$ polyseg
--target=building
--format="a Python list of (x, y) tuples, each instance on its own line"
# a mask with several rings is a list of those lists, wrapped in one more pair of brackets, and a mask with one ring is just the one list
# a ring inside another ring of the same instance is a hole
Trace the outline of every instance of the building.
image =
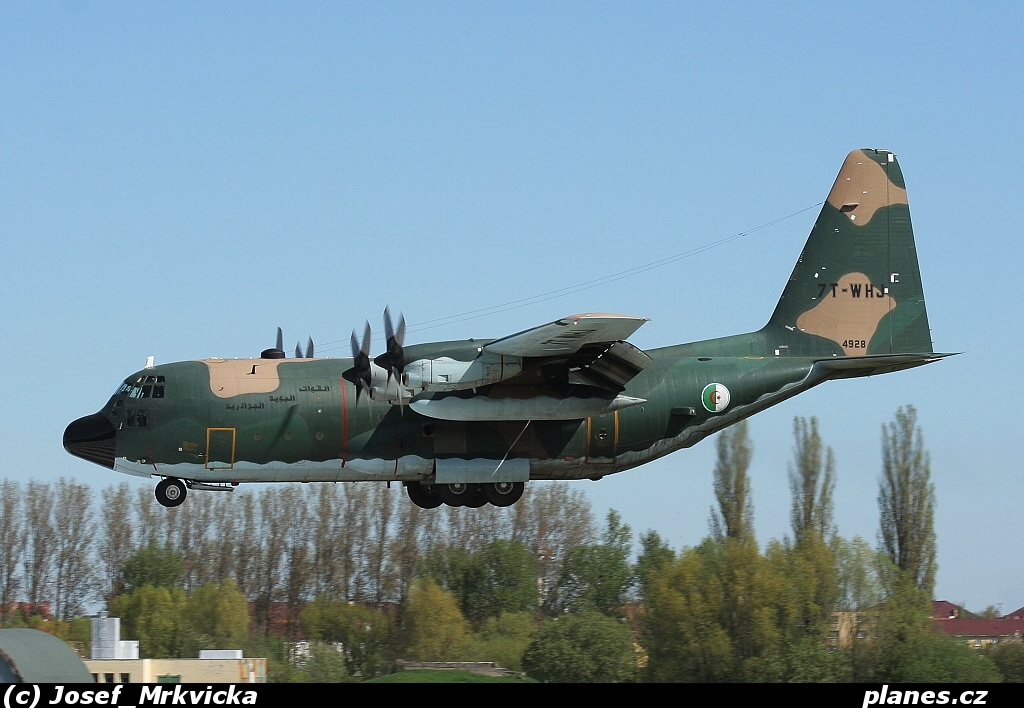
[(199, 657), (194, 659), (91, 659), (84, 662), (93, 679), (98, 683), (249, 683), (267, 683), (266, 658), (243, 658), (238, 650), (237, 657), (229, 659)]
[(109, 617), (105, 611), (92, 619), (92, 639), (91, 658), (84, 661), (87, 679), (102, 683), (267, 683), (266, 658), (244, 658), (242, 650), (214, 650), (202, 651), (197, 659), (147, 659), (139, 657), (138, 641), (121, 641), (120, 636), (120, 619)]
[(138, 641), (120, 641), (120, 618), (109, 617), (106, 611), (101, 611), (98, 616), (92, 619), (92, 626), (91, 659), (139, 659)]
[[(864, 640), (868, 638), (869, 634), (868, 628), (869, 624), (869, 611), (858, 612), (850, 611), (839, 611), (832, 613), (827, 638), (827, 644), (830, 651), (834, 651), (839, 648), (850, 646), (854, 640)], [(873, 608), (870, 612), (874, 613)]]
[(979, 649), (994, 644), (1007, 641), (1021, 641), (1024, 636), (1024, 607), (995, 619), (980, 619), (975, 614), (968, 612), (948, 601), (935, 601), (933, 608), (933, 621), (937, 628), (946, 634), (964, 641), (971, 646)]

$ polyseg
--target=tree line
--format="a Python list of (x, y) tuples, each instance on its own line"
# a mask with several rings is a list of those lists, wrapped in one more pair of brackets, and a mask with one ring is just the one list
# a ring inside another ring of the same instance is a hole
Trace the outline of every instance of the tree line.
[(159, 507), (148, 489), (132, 490), (125, 484), (103, 488), (95, 505), (89, 487), (64, 479), (54, 483), (0, 481), (0, 622), (17, 625), (45, 603), (72, 628), (91, 602), (122, 618), (122, 637), (139, 639), (141, 656), (194, 656), (203, 648), (244, 648), (248, 655), (268, 656), (274, 680), (356, 680), (392, 670), (397, 660), (492, 661), (545, 681), (979, 681), (1024, 679), (1024, 644), (1005, 644), (981, 653), (933, 631), (930, 613), (936, 567), (935, 502), (928, 457), (913, 407), (905, 407), (882, 428), (878, 543), (840, 537), (834, 523), (835, 459), (820, 437), (816, 419), (795, 418), (793, 456), (788, 475), (791, 498), (791, 534), (760, 547), (754, 536), (749, 466), (754, 451), (744, 422), (718, 434), (708, 536), (695, 546), (674, 550), (653, 530), (638, 535), (612, 510), (598, 527), (586, 497), (566, 483), (533, 484), (516, 506), (425, 510), (405, 502), (400, 486), (343, 483), (277, 486), (231, 494), (196, 494), (185, 507)]
[(564, 556), (574, 547), (594, 541), (596, 525), (586, 495), (566, 484), (534, 485), (519, 503), (510, 508), (485, 507), (475, 510), (444, 507), (429, 511), (407, 503), (400, 485), (351, 483), (269, 486), (257, 491), (197, 494), (180, 508), (159, 507), (148, 487), (132, 490), (126, 482), (102, 488), (96, 505), (90, 487), (65, 478), (53, 483), (0, 480), (0, 621), (6, 621), (14, 602), (40, 608), (47, 604), (55, 616), (66, 620), (83, 614), (91, 603), (106, 607), (126, 590), (125, 565), (142, 550), (153, 547), (170, 550), (181, 558), (180, 588), (189, 593), (206, 584), (233, 580), (246, 599), (265, 610), (272, 603), (284, 602), (295, 621), (303, 604), (317, 597), (365, 603), (403, 603), (421, 560), (439, 549), (452, 547), (473, 554), (499, 538), (524, 545), (536, 560), (539, 584), (552, 584)]

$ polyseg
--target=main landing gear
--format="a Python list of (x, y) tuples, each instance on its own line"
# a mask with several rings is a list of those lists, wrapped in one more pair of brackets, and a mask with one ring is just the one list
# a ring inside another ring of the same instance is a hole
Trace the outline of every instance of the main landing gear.
[(422, 508), (433, 509), (443, 504), (453, 507), (461, 507), (478, 508), (488, 504), (500, 507), (507, 507), (513, 505), (522, 497), (525, 487), (523, 482), (470, 483), (436, 484), (409, 482), (406, 486), (407, 493), (412, 502)]
[(158, 502), (165, 507), (175, 507), (180, 505), (185, 499), (187, 495), (187, 489), (185, 485), (181, 480), (174, 478), (165, 478), (158, 483), (155, 490), (155, 495)]

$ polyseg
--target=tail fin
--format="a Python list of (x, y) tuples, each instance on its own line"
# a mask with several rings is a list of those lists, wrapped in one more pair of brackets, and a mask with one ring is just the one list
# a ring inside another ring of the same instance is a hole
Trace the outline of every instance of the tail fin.
[(864, 148), (848, 154), (769, 322), (760, 332), (764, 342), (778, 355), (823, 356), (851, 356), (933, 352), (919, 268), (902, 172), (892, 152)]

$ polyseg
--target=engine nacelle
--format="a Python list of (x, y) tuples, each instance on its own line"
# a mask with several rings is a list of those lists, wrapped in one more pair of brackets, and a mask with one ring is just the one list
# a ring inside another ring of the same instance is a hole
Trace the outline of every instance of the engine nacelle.
[(371, 383), (369, 394), (373, 400), (395, 404), (407, 404), (416, 394), (424, 392), (446, 392), (469, 389), (496, 383), (518, 375), (523, 369), (521, 357), (504, 356), (486, 352), (472, 361), (462, 361), (446, 357), (431, 359), (421, 359), (408, 363), (404, 368), (400, 381), (389, 375), (387, 370), (371, 362)]
[(406, 365), (403, 377), (403, 385), (418, 392), (428, 391), (443, 392), (469, 389), (496, 383), (516, 376), (523, 371), (522, 357), (518, 357), (493, 354), (486, 351), (471, 361), (461, 361), (446, 357), (417, 360)]

